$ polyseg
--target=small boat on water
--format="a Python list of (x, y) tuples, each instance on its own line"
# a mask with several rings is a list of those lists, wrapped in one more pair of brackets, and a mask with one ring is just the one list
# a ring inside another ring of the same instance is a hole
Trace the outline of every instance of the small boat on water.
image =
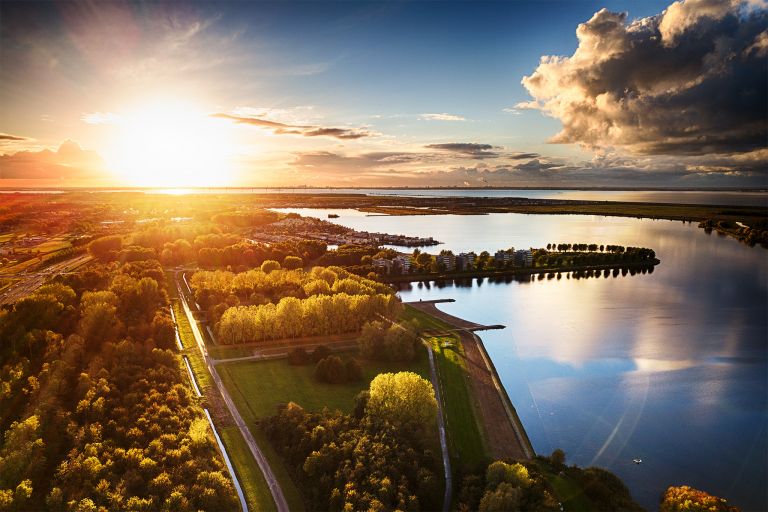
[(634, 460), (633, 458), (633, 463), (638, 465), (642, 463), (643, 462), (642, 459), (636, 458)]
[(337, 214), (330, 213), (329, 215), (328, 213), (328, 218), (339, 218), (339, 215)]

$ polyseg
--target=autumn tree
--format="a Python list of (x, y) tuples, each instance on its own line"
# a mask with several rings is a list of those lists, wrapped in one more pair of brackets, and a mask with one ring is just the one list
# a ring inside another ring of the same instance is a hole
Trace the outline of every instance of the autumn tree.
[(660, 504), (660, 512), (738, 512), (739, 508), (729, 505), (725, 499), (714, 496), (702, 491), (686, 486), (675, 487), (671, 486), (665, 491)]
[(397, 426), (413, 425), (428, 428), (435, 420), (437, 412), (437, 405), (432, 384), (414, 372), (399, 372), (397, 373), (382, 373), (375, 377), (369, 387), (370, 395), (366, 409), (366, 414), (375, 421), (387, 422)]
[(98, 260), (104, 262), (115, 260), (118, 258), (118, 254), (122, 247), (122, 237), (118, 235), (113, 235), (95, 239), (88, 245), (88, 250), (91, 255)]

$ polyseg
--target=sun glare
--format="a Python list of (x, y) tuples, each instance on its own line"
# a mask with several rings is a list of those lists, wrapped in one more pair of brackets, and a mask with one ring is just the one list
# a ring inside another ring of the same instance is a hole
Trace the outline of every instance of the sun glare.
[(142, 104), (119, 117), (112, 145), (107, 154), (108, 165), (128, 184), (134, 186), (157, 187), (185, 187), (224, 186), (230, 184), (232, 176), (232, 148), (228, 124), (211, 117), (191, 104), (166, 100)]

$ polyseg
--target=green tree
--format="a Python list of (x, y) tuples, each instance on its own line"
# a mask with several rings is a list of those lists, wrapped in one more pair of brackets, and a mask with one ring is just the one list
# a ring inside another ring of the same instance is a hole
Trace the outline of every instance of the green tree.
[(295, 269), (299, 269), (303, 267), (304, 263), (301, 257), (293, 256), (289, 255), (284, 258), (282, 267), (289, 270)]
[(366, 409), (367, 415), (375, 420), (391, 423), (396, 426), (411, 425), (427, 427), (435, 421), (437, 410), (437, 404), (431, 383), (413, 372), (382, 373), (374, 378), (370, 385), (370, 396)]
[(92, 256), (100, 261), (105, 262), (116, 260), (118, 258), (118, 254), (122, 247), (122, 237), (115, 235), (98, 238), (89, 243), (88, 250)]
[(274, 260), (267, 260), (262, 263), (261, 268), (262, 272), (267, 273), (267, 274), (273, 271), (282, 269), (279, 262)]

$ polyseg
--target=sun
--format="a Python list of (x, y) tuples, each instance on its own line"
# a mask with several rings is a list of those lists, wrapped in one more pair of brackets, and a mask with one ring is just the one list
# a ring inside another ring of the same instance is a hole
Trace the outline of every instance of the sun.
[(233, 154), (230, 129), (231, 125), (214, 118), (193, 104), (171, 99), (164, 99), (140, 103), (117, 118), (111, 146), (106, 155), (108, 165), (127, 185), (143, 187), (190, 187), (223, 186), (231, 184)]

